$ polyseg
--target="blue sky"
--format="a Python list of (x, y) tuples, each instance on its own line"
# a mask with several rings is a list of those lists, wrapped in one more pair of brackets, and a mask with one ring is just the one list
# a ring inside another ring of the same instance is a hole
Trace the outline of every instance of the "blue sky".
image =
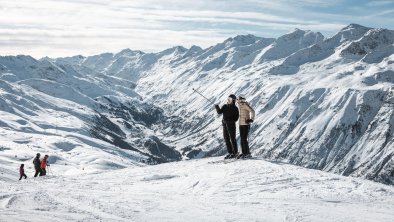
[(242, 34), (251, 34), (262, 37), (278, 37), (297, 28), (305, 30), (319, 31), (328, 38), (344, 27), (351, 23), (355, 23), (370, 27), (394, 29), (394, 0), (237, 0), (184, 0), (180, 1), (172, 0), (36, 0), (0, 0), (0, 55), (28, 54), (38, 58), (45, 56), (69, 56), (78, 54), (89, 55), (105, 52), (116, 52), (126, 48), (151, 52), (159, 51), (177, 45), (188, 47), (192, 45), (198, 45), (204, 48), (223, 41), (227, 38)]

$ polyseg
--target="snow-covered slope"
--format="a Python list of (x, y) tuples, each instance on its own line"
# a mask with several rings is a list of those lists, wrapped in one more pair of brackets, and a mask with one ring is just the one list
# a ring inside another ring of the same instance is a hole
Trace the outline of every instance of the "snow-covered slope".
[(324, 38), (321, 34), (310, 31), (297, 30), (276, 39), (266, 39), (250, 35), (233, 37), (208, 49), (175, 47), (159, 53), (146, 54), (136, 51), (127, 50), (111, 55), (104, 54), (92, 57), (82, 58), (76, 64), (73, 58), (64, 58), (55, 60), (93, 69), (109, 75), (119, 76), (136, 81), (136, 91), (145, 99), (163, 109), (165, 113), (182, 118), (181, 124), (173, 127), (171, 133), (165, 133), (161, 138), (169, 143), (174, 143), (177, 149), (190, 158), (225, 154), (225, 150), (221, 137), (220, 121), (211, 104), (191, 89), (197, 89), (217, 103), (223, 103), (230, 93), (245, 94), (258, 113), (250, 137), (253, 154), (275, 160), (281, 160), (310, 168), (314, 168), (345, 175), (358, 176), (390, 184), (394, 184), (394, 94), (394, 79), (393, 30), (377, 29), (352, 24), (345, 27), (332, 37)]
[[(0, 180), (0, 221), (180, 221), (265, 221), (269, 222), (282, 221), (341, 221), (390, 222), (394, 216), (394, 187), (356, 178), (346, 177), (314, 170), (307, 169), (279, 162), (269, 162), (258, 159), (246, 160), (224, 163), (213, 163), (222, 158), (208, 158), (204, 159), (169, 163), (152, 166), (127, 168), (103, 173), (71, 175), (63, 175), (64, 166), (52, 165), (53, 172), (47, 177), (23, 180), (18, 183)], [(29, 176), (34, 172), (27, 170)]]
[(174, 118), (166, 117), (161, 109), (143, 101), (139, 95), (134, 91), (135, 83), (127, 80), (95, 72), (90, 69), (91, 73), (76, 71), (70, 64), (56, 65), (47, 60), (38, 61), (28, 56), (7, 56), (0, 58), (0, 117), (0, 130), (1, 150), (0, 161), (2, 174), (0, 179), (8, 178), (9, 171), (14, 169), (16, 164), (25, 163), (31, 166), (31, 161), (37, 152), (50, 155), (49, 161), (53, 163), (68, 164), (73, 168), (99, 169), (106, 165), (111, 165), (115, 167), (124, 167), (148, 161), (161, 162), (181, 159), (181, 155), (171, 147), (158, 139), (154, 129), (159, 126), (166, 127), (166, 121)]

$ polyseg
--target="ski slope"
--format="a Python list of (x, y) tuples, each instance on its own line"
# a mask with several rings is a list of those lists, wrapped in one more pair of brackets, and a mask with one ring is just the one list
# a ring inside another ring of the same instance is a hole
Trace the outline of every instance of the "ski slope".
[(31, 178), (32, 170), (27, 170), (28, 180), (17, 181), (16, 171), (14, 181), (0, 180), (0, 221), (125, 221), (279, 221), (391, 221), (394, 217), (394, 187), (358, 178), (346, 177), (278, 162), (270, 162), (260, 159), (241, 160), (223, 163), (219, 157), (178, 162), (174, 162), (151, 166), (133, 166), (117, 170), (106, 170), (89, 173), (63, 174), (64, 166), (52, 164), (52, 174), (46, 177)]

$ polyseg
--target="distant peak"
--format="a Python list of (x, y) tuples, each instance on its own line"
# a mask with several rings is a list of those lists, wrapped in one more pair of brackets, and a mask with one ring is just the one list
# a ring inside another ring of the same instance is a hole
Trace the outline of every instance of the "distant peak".
[(298, 33), (296, 34), (300, 33), (303, 33), (310, 32), (310, 30), (304, 30), (297, 28), (295, 28), (290, 32), (288, 34)]
[(186, 51), (187, 49), (185, 47), (181, 46), (177, 46), (173, 47), (174, 49), (175, 50)]
[(232, 47), (248, 45), (253, 44), (261, 38), (259, 38), (251, 34), (246, 34), (248, 35), (238, 35), (234, 37), (229, 38), (224, 41), (224, 45), (225, 44)]
[(127, 48), (122, 50), (121, 49), (120, 53), (132, 53), (133, 51), (131, 49)]
[(234, 37), (235, 40), (239, 39), (243, 39), (248, 38), (249, 39), (253, 39), (257, 38), (257, 37), (251, 34), (246, 34), (248, 35), (238, 35)]
[(358, 24), (352, 23), (347, 26), (341, 29), (342, 30), (357, 29), (371, 29), (369, 28)]
[(307, 31), (296, 28), (294, 30), (278, 38), (278, 41), (287, 41), (289, 40), (302, 38), (306, 33), (313, 34), (311, 31)]
[(236, 35), (238, 36), (228, 38), (225, 42), (234, 41), (234, 42), (255, 40), (257, 39), (257, 37), (251, 34), (246, 34), (248, 35)]
[[(303, 30), (298, 28), (294, 28), (292, 32), (306, 32)], [(291, 33), (291, 32), (290, 31), (290, 33)]]
[(182, 46), (175, 46), (177, 47), (173, 47), (173, 51), (176, 53), (181, 53), (181, 54), (186, 52), (190, 49), (188, 49)]
[(14, 55), (10, 55), (8, 56), (0, 56), (0, 58), (2, 58), (8, 60), (16, 60), (31, 61), (36, 62), (37, 60), (29, 55), (20, 55), (12, 56)]
[(192, 45), (189, 50), (190, 51), (202, 51), (202, 48), (198, 46), (194, 45)]
[(143, 54), (145, 53), (139, 50), (132, 50), (128, 48), (125, 49), (121, 50), (120, 52), (116, 54), (116, 56), (129, 55), (138, 55)]
[(158, 53), (160, 54), (164, 54), (179, 53), (183, 53), (187, 51), (189, 49), (184, 48), (186, 47), (180, 46), (175, 46), (164, 50)]

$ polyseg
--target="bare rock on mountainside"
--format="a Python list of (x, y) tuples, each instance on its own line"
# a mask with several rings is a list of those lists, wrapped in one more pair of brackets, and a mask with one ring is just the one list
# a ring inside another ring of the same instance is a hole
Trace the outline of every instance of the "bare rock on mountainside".
[[(89, 57), (77, 56), (65, 58), (44, 58), (38, 61), (28, 56), (12, 56), (0, 57), (0, 82), (2, 86), (1, 109), (3, 117), (0, 123), (4, 129), (17, 135), (27, 132), (45, 137), (56, 136), (79, 138), (81, 148), (90, 143), (109, 152), (119, 152), (118, 148), (131, 151), (125, 156), (161, 162), (220, 155), (225, 153), (220, 121), (211, 104), (190, 89), (196, 88), (216, 103), (222, 104), (229, 94), (244, 94), (256, 112), (256, 118), (251, 128), (250, 141), (253, 155), (344, 175), (361, 177), (389, 184), (394, 184), (394, 72), (394, 35), (392, 30), (365, 27), (357, 24), (351, 24), (329, 38), (318, 32), (297, 30), (275, 39), (258, 37), (251, 35), (240, 35), (205, 49), (195, 46), (189, 49), (179, 46), (156, 53), (148, 53), (127, 49), (117, 53), (106, 53)], [(95, 136), (95, 141), (85, 140), (83, 136)], [(14, 144), (17, 139), (7, 138)], [(53, 127), (55, 120), (59, 126)]]

